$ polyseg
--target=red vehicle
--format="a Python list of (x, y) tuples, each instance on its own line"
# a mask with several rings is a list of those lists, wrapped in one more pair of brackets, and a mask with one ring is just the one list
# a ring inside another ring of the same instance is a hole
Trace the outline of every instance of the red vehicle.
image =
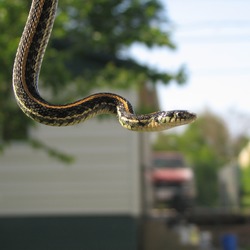
[(153, 154), (151, 175), (153, 186), (153, 191), (155, 207), (157, 207), (160, 205), (164, 205), (165, 207), (174, 208), (178, 211), (182, 212), (193, 205), (194, 200), (195, 196), (194, 175), (192, 169), (186, 165), (183, 155), (177, 152), (156, 152)]

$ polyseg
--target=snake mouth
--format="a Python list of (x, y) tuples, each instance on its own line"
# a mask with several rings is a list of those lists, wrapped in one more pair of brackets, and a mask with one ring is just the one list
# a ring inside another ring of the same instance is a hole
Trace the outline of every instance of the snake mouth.
[(183, 118), (189, 120), (189, 122), (194, 122), (197, 118), (197, 117), (196, 113), (190, 112), (191, 111), (186, 111), (185, 117), (187, 118)]

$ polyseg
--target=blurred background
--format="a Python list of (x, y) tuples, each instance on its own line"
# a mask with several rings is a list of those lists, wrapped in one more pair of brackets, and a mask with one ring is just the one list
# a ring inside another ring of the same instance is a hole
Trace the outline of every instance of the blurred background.
[(195, 123), (165, 132), (141, 133), (127, 131), (120, 126), (115, 117), (101, 116), (72, 127), (50, 127), (34, 123), (20, 111), (14, 99), (11, 83), (13, 61), (30, 6), (31, 1), (0, 0), (1, 55), (0, 62), (0, 243), (1, 249), (107, 249), (111, 250), (216, 249), (250, 249), (250, 241), (248, 236), (250, 196), (250, 162), (249, 123), (250, 119), (248, 90), (250, 58), (250, 21), (249, 16), (250, 2), (246, 0), (215, 1), (181, 0), (160, 1), (106, 0), (82, 1), (60, 0), (55, 24), (43, 64), (39, 84), (42, 96), (52, 103), (63, 103), (73, 101), (91, 93), (107, 91), (121, 94), (133, 104), (137, 113), (146, 113), (158, 110), (187, 109), (197, 113), (199, 117)]

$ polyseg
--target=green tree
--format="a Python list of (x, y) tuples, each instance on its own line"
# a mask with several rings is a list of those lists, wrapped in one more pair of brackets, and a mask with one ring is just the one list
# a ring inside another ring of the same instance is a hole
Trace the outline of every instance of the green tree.
[[(185, 81), (185, 75), (182, 69), (173, 74), (161, 72), (139, 63), (128, 55), (128, 49), (132, 44), (137, 43), (149, 47), (161, 46), (174, 50), (175, 46), (171, 41), (169, 33), (158, 28), (164, 24), (167, 30), (168, 22), (162, 11), (162, 7), (159, 0), (148, 1), (138, 0), (91, 0), (84, 1), (60, 0), (57, 17), (51, 39), (45, 56), (40, 79), (40, 90), (46, 89), (46, 93), (51, 93), (47, 96), (53, 96), (53, 102), (73, 101), (87, 93), (92, 89), (107, 86), (111, 88), (129, 88), (133, 86), (139, 87), (146, 82), (155, 83), (159, 81), (168, 84), (170, 80), (175, 80), (180, 84)], [(15, 103), (13, 96), (11, 82), (12, 69), (15, 53), (31, 2), (14, 0), (5, 1), (0, 0), (0, 21), (1, 31), (0, 44), (1, 48), (0, 67), (0, 81), (0, 140), (2, 149), (10, 142), (17, 139), (26, 140), (30, 138), (28, 133), (29, 127), (35, 125), (32, 121), (24, 116)], [(36, 147), (43, 147), (39, 142), (35, 142)]]
[(240, 182), (241, 193), (240, 202), (242, 207), (245, 208), (249, 208), (250, 206), (250, 164), (247, 166), (245, 166), (241, 168), (241, 172), (240, 177), (241, 175)]
[(217, 204), (218, 198), (218, 194), (217, 173), (220, 167), (221, 167), (231, 159), (233, 150), (231, 146), (232, 145), (230, 136), (227, 128), (224, 122), (217, 116), (209, 112), (205, 112), (204, 114), (200, 115), (196, 122), (189, 125), (185, 131), (181, 134), (160, 134), (154, 145), (154, 149), (159, 151), (160, 150), (180, 151), (186, 156), (189, 162), (193, 167), (195, 173), (197, 193), (198, 193), (197, 200), (198, 205), (213, 206)]

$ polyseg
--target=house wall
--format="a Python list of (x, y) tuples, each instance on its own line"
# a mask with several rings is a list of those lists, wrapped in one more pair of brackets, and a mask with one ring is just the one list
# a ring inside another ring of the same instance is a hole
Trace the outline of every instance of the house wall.
[[(23, 143), (17, 143), (9, 147), (0, 158), (0, 216), (9, 215), (33, 215), (60, 214), (125, 214), (137, 217), (141, 211), (141, 181), (139, 145), (139, 134), (122, 128), (115, 118), (106, 119), (92, 119), (76, 126), (68, 127), (52, 127), (39, 125), (31, 131), (34, 137), (40, 140), (50, 147), (57, 149), (73, 156), (75, 160), (73, 164), (67, 165), (51, 157), (45, 151), (35, 149)], [(133, 101), (135, 96), (131, 94)]]
[(218, 175), (219, 185), (220, 201), (220, 205), (229, 208), (238, 208), (239, 206), (239, 196), (240, 192), (239, 191), (239, 168), (237, 162), (233, 162), (225, 166), (220, 169)]
[[(136, 133), (122, 128), (115, 117), (105, 119), (92, 119), (76, 126), (68, 127), (53, 127), (38, 125), (31, 132), (33, 137), (49, 146), (74, 157), (74, 163), (68, 165), (48, 155), (45, 151), (33, 148), (23, 143), (16, 143), (7, 148), (4, 154), (0, 156), (0, 230), (1, 248), (8, 250), (23, 249), (29, 250), (38, 249), (66, 249), (80, 249), (97, 250), (101, 249), (116, 250), (136, 250), (141, 243), (142, 231), (140, 220), (141, 214), (146, 211), (143, 197), (144, 181), (144, 169), (149, 157), (148, 133)], [(136, 100), (135, 93), (119, 93), (127, 97), (134, 104)]]

